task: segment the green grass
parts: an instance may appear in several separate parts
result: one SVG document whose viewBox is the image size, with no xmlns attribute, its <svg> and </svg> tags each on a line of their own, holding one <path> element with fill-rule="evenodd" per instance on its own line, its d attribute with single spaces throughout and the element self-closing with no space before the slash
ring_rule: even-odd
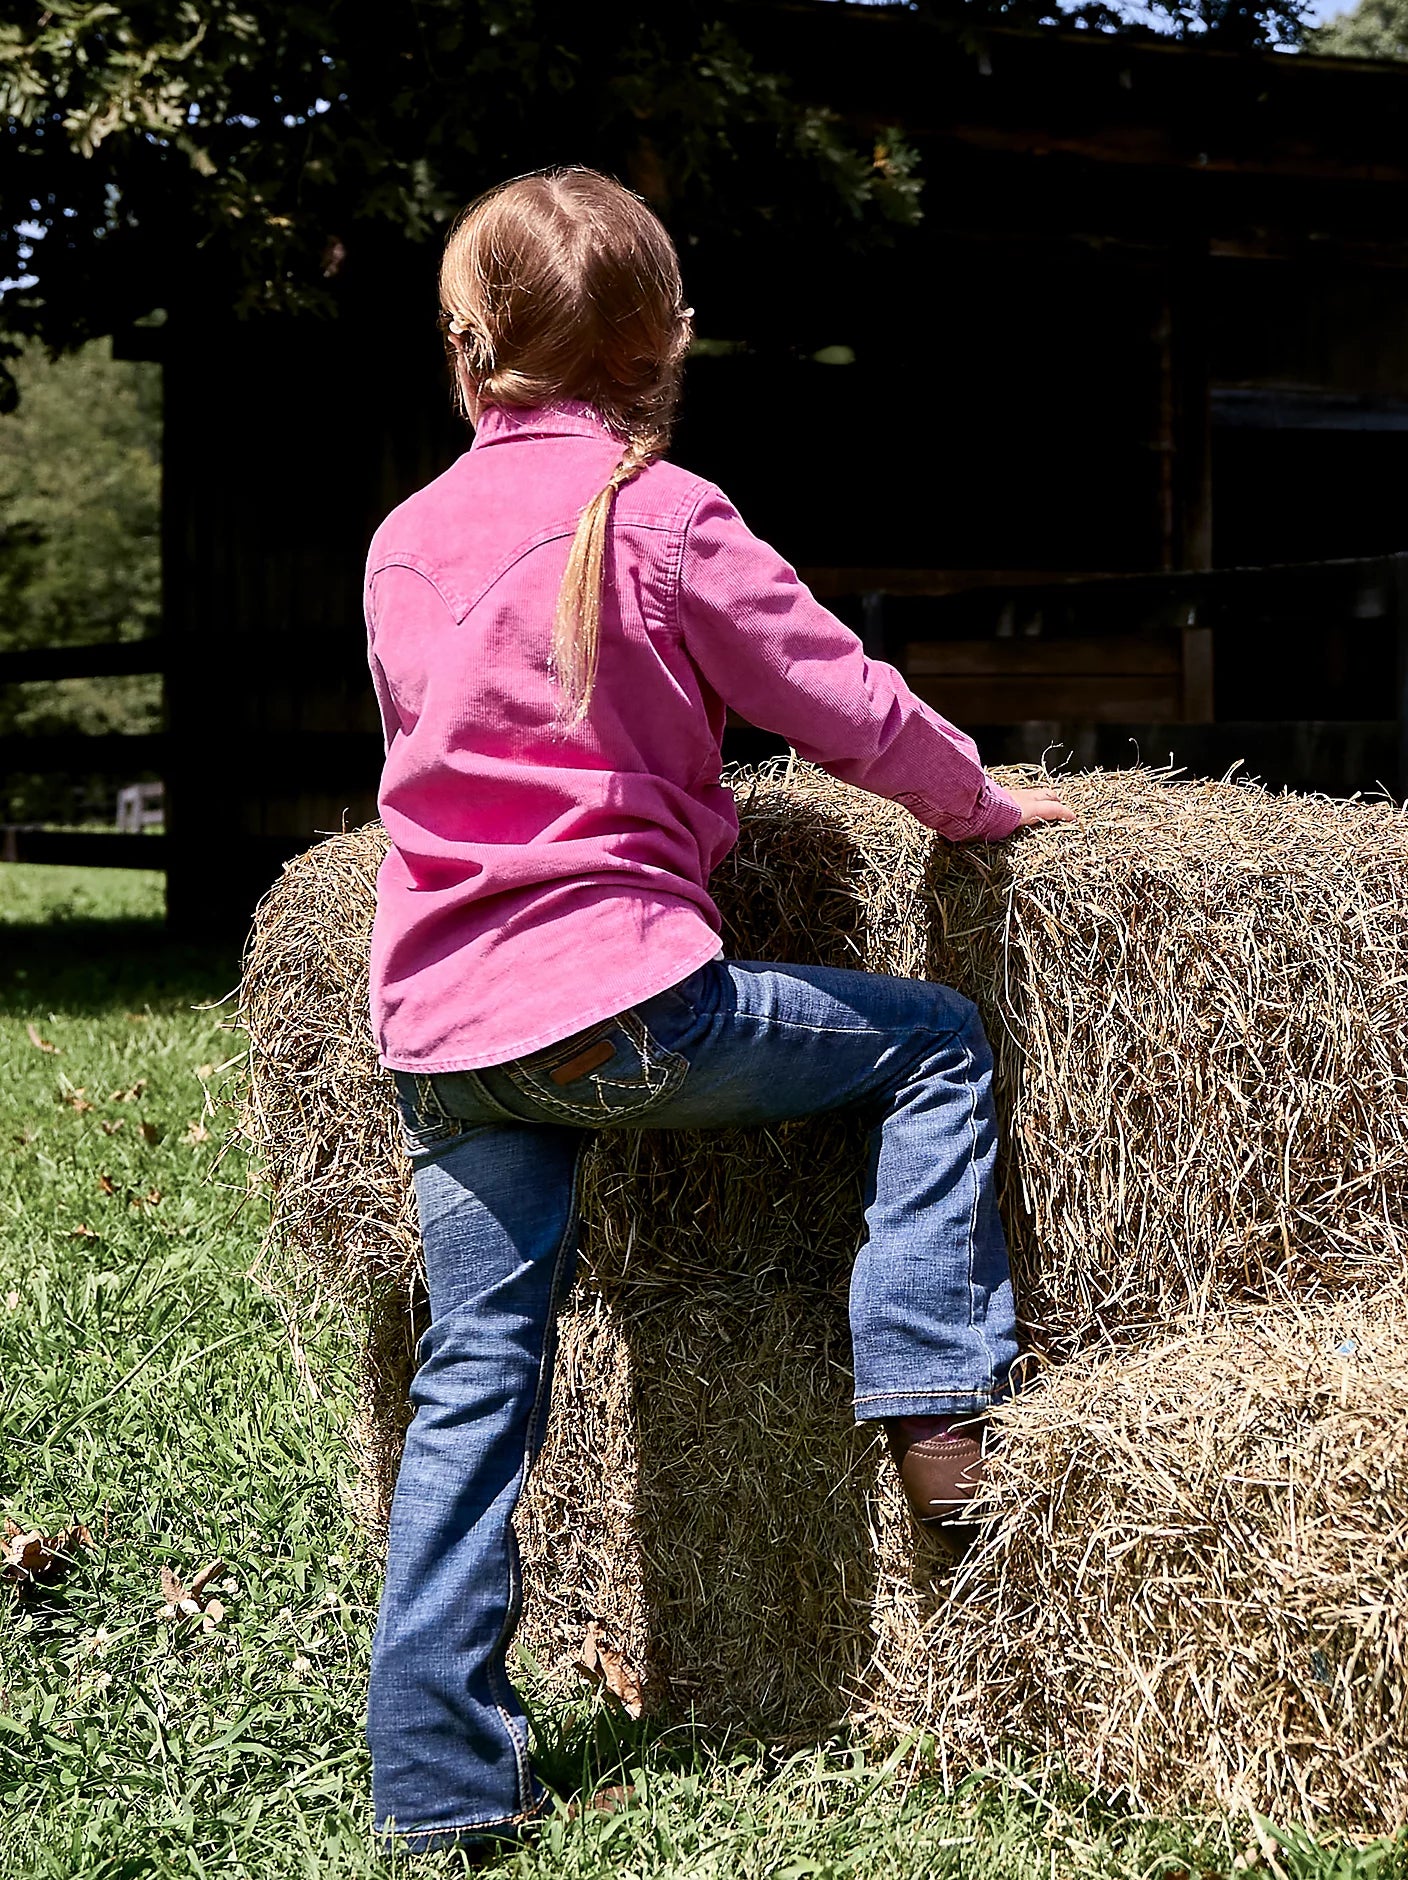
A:
<svg viewBox="0 0 1408 1880">
<path fill-rule="evenodd" d="M 161 937 L 159 876 L 15 867 L 0 870 L 0 1397 L 0 1511 L 28 1530 L 85 1522 L 94 1537 L 62 1584 L 35 1597 L 0 1591 L 0 1816 L 6 1872 L 19 1877 L 347 1877 L 387 1871 L 368 1845 L 368 1766 L 360 1732 L 363 1685 L 378 1585 L 339 1500 L 341 1398 L 310 1399 L 294 1375 L 276 1311 L 245 1276 L 262 1226 L 233 1156 L 215 1166 L 222 1126 L 206 1104 L 238 1042 L 208 1003 L 234 984 L 236 959 L 172 947 Z M 829 1744 L 784 1756 L 759 1745 L 626 1724 L 587 1699 L 569 1708 L 541 1706 L 536 1720 L 539 1767 L 566 1794 L 623 1777 L 635 1783 L 635 1804 L 615 1815 L 551 1819 L 540 1842 L 497 1863 L 504 1875 L 705 1877 L 1020 1880 L 1186 1880 L 1254 1868 L 1300 1880 L 1383 1880 L 1408 1871 L 1401 1848 L 1333 1849 L 1288 1836 L 1269 1865 L 1249 1821 L 1172 1824 L 1133 1817 L 1059 1782 L 1005 1765 L 949 1790 L 902 1758 L 888 1764 Z M 219 1555 L 225 1620 L 213 1630 L 163 1617 L 162 1566 L 185 1579 Z M 430 1874 L 462 1870 L 454 1854 L 408 1864 Z"/>
<path fill-rule="evenodd" d="M 24 865 L 8 865 L 0 876 L 0 927 L 63 929 L 73 938 L 76 924 L 84 920 L 98 921 L 107 935 L 116 924 L 138 924 L 159 935 L 164 903 L 164 876 L 160 871 Z M 31 932 L 25 936 L 38 951 L 43 949 L 44 940 Z M 15 951 L 17 935 L 11 940 L 11 951 Z"/>
</svg>

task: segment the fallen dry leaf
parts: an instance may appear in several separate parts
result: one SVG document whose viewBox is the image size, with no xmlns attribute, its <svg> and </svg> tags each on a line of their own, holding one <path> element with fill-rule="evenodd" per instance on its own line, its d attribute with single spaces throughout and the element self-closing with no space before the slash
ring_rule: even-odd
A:
<svg viewBox="0 0 1408 1880">
<path fill-rule="evenodd" d="M 144 1143 L 150 1146 L 154 1146 L 162 1140 L 164 1133 L 158 1125 L 144 1120 L 140 1124 L 140 1132 Z"/>
<path fill-rule="evenodd" d="M 115 1102 L 129 1102 L 138 1100 L 147 1088 L 147 1080 L 143 1077 L 126 1090 L 119 1089 L 112 1092 L 108 1101 Z"/>
<path fill-rule="evenodd" d="M 81 1223 L 70 1230 L 70 1237 L 77 1239 L 95 1240 L 99 1238 L 95 1230 L 85 1224 Z"/>
<path fill-rule="evenodd" d="M 635 1720 L 641 1715 L 643 1696 L 639 1679 L 621 1655 L 605 1645 L 602 1629 L 597 1621 L 590 1621 L 576 1667 L 580 1673 L 605 1689 L 622 1707 L 628 1716 Z"/>
<path fill-rule="evenodd" d="M 59 1048 L 52 1042 L 43 1037 L 35 1023 L 29 1022 L 27 1026 L 27 1034 L 32 1045 L 37 1049 L 48 1054 L 58 1054 Z"/>
<path fill-rule="evenodd" d="M 215 1074 L 217 1067 L 214 1063 L 205 1063 L 196 1067 L 195 1075 L 203 1081 Z"/>
<path fill-rule="evenodd" d="M 218 1599 L 205 1597 L 212 1581 L 225 1570 L 225 1562 L 219 1557 L 195 1574 L 188 1589 L 170 1568 L 164 1564 L 159 1572 L 163 1602 L 162 1616 L 171 1619 L 200 1617 L 203 1631 L 211 1632 L 226 1618 L 226 1608 Z"/>
<path fill-rule="evenodd" d="M 189 1146 L 195 1146 L 210 1139 L 210 1131 L 198 1120 L 192 1120 L 182 1138 L 183 1142 Z"/>
<path fill-rule="evenodd" d="M 82 1114 L 92 1110 L 94 1106 L 86 1097 L 86 1091 L 82 1088 L 72 1088 L 64 1093 L 61 1100 L 78 1113 Z"/>
<path fill-rule="evenodd" d="M 92 1534 L 86 1525 L 74 1524 L 56 1534 L 48 1535 L 41 1530 L 22 1531 L 18 1524 L 7 1518 L 4 1525 L 5 1537 L 0 1546 L 0 1577 L 18 1584 L 22 1591 L 59 1580 L 76 1561 L 78 1547 L 92 1545 Z"/>
<path fill-rule="evenodd" d="M 98 1187 L 101 1193 L 109 1197 L 115 1195 L 117 1191 L 116 1186 L 111 1177 L 105 1172 L 101 1172 L 98 1178 Z"/>
<path fill-rule="evenodd" d="M 104 1134 L 111 1136 L 119 1132 L 124 1126 L 123 1118 L 111 1121 L 101 1120 L 100 1126 Z"/>
<path fill-rule="evenodd" d="M 129 1205 L 140 1211 L 145 1208 L 158 1206 L 163 1198 L 163 1192 L 154 1185 L 144 1196 L 132 1194 L 128 1195 Z"/>
<path fill-rule="evenodd" d="M 125 1015 L 128 1022 L 134 1024 L 144 1023 L 148 1021 L 149 1016 L 146 1012 L 140 1013 L 129 1012 Z"/>
</svg>

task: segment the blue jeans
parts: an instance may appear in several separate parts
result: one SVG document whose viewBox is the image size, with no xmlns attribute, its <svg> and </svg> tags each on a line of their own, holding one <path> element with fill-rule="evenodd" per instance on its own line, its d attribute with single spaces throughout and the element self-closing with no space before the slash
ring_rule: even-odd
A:
<svg viewBox="0 0 1408 1880">
<path fill-rule="evenodd" d="M 414 1851 L 515 1831 L 541 1810 L 543 1797 L 529 1766 L 526 1719 L 507 1677 L 506 1654 L 520 1611 L 520 1571 L 511 1518 L 547 1422 L 558 1308 L 574 1275 L 579 1169 L 590 1131 L 625 1128 L 693 1129 L 770 1123 L 854 1105 L 873 1116 L 865 1187 L 865 1231 L 849 1291 L 857 1420 L 974 1411 L 1003 1397 L 1016 1351 L 1012 1291 L 993 1181 L 996 1143 L 989 1048 L 973 1004 L 939 984 L 841 970 L 718 960 L 610 1022 L 494 1069 L 395 1077 L 415 1179 L 432 1320 L 418 1347 L 413 1412 L 393 1501 L 386 1582 L 373 1652 L 368 1714 L 377 1833 Z"/>
</svg>

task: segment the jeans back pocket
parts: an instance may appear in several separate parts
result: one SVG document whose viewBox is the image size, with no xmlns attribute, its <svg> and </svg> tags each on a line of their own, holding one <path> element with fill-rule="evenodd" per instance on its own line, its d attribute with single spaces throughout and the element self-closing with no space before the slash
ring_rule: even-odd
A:
<svg viewBox="0 0 1408 1880">
<path fill-rule="evenodd" d="M 512 1119 L 488 1096 L 475 1072 L 410 1073 L 397 1070 L 393 1073 L 403 1145 L 410 1154 L 431 1150 L 481 1124 Z"/>
<path fill-rule="evenodd" d="M 402 1145 L 410 1155 L 430 1149 L 460 1133 L 464 1125 L 446 1112 L 435 1091 L 431 1076 L 398 1071 L 393 1072 Z"/>
<path fill-rule="evenodd" d="M 689 1069 L 687 1058 L 661 1045 L 635 1011 L 627 1011 L 547 1048 L 503 1065 L 501 1070 L 519 1092 L 548 1118 L 587 1127 L 604 1127 L 633 1120 L 650 1112 L 678 1089 Z"/>
</svg>

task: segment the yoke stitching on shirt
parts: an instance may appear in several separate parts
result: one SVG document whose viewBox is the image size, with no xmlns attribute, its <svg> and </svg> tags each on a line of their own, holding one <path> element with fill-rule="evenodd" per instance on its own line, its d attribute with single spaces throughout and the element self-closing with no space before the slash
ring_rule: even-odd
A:
<svg viewBox="0 0 1408 1880">
<path fill-rule="evenodd" d="M 378 575 L 394 567 L 402 567 L 424 579 L 432 587 L 457 623 L 464 616 L 456 611 L 462 604 L 458 590 L 448 583 L 443 582 L 423 558 L 407 551 L 387 555 L 380 559 L 374 569 L 369 570 L 366 583 L 369 594 Z"/>
<path fill-rule="evenodd" d="M 508 572 L 530 553 L 552 541 L 568 538 L 574 535 L 580 519 L 580 512 L 570 523 L 553 525 L 509 552 L 473 594 L 461 620 L 476 607 Z M 625 528 L 639 527 L 655 532 L 663 532 L 669 525 L 646 518 L 629 518 L 617 523 L 613 516 L 613 525 Z"/>
<path fill-rule="evenodd" d="M 569 524 L 554 524 L 511 550 L 481 583 L 457 621 L 457 626 L 480 603 L 498 582 L 520 561 L 536 549 L 554 540 L 563 539 L 575 533 L 576 520 Z"/>
<path fill-rule="evenodd" d="M 570 522 L 554 524 L 518 545 L 506 554 L 465 601 L 459 590 L 441 582 L 422 559 L 407 550 L 384 554 L 368 577 L 368 586 L 377 575 L 392 566 L 403 566 L 423 576 L 435 587 L 451 612 L 455 625 L 459 626 L 506 574 L 531 553 L 553 541 L 568 538 L 574 534 L 581 514 Z M 634 516 L 622 520 L 619 527 L 638 528 L 657 533 L 667 533 L 672 525 L 668 520 Z"/>
</svg>

